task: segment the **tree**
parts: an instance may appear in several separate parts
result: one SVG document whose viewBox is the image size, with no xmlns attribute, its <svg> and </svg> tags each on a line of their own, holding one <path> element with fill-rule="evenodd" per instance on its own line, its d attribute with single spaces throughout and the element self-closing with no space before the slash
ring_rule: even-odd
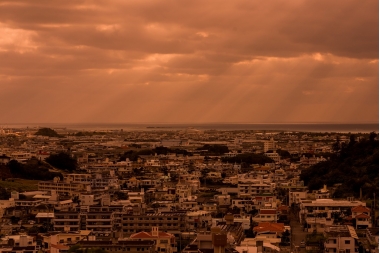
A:
<svg viewBox="0 0 380 253">
<path fill-rule="evenodd" d="M 12 175 L 19 174 L 23 172 L 23 165 L 16 160 L 11 160 L 8 164 L 7 166 L 9 167 L 10 171 L 12 174 Z"/>
<path fill-rule="evenodd" d="M 282 233 L 281 240 L 281 244 L 284 245 L 290 245 L 290 233 L 288 229 L 286 229 L 285 232 Z"/>
<path fill-rule="evenodd" d="M 374 142 L 376 137 L 377 137 L 377 134 L 375 132 L 371 132 L 369 136 L 369 139 L 372 144 Z"/>
<path fill-rule="evenodd" d="M 46 157 L 46 162 L 55 167 L 62 170 L 66 170 L 71 172 L 77 169 L 77 163 L 76 159 L 72 158 L 69 154 L 64 152 L 59 152 L 61 153 L 50 155 L 47 159 Z"/>
</svg>

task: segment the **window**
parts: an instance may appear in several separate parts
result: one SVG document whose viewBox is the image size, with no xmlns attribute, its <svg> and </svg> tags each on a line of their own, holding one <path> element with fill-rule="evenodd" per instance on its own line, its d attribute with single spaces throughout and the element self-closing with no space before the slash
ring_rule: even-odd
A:
<svg viewBox="0 0 380 253">
<path fill-rule="evenodd" d="M 350 244 L 350 240 L 345 240 L 345 244 Z"/>
</svg>

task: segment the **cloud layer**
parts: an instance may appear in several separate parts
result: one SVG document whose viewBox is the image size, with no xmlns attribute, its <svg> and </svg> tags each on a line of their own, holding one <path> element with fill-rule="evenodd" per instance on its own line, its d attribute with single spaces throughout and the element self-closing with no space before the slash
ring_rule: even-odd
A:
<svg viewBox="0 0 380 253">
<path fill-rule="evenodd" d="M 379 44 L 378 1 L 372 0 L 360 2 L 347 0 L 333 1 L 322 0 L 268 1 L 116 1 L 43 1 L 19 1 L 14 0 L 0 2 L 0 106 L 3 110 L 0 116 L 0 123 L 14 123 L 53 122 L 57 123 L 104 122 L 246 122 L 256 123 L 287 122 L 378 122 L 378 69 L 378 48 Z"/>
</svg>

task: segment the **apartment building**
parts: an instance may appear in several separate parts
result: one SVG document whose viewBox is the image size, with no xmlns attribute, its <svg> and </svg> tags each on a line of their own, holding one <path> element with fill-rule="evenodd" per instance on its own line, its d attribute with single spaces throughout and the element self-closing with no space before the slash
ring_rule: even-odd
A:
<svg viewBox="0 0 380 253">
<path fill-rule="evenodd" d="M 243 179 L 245 180 L 240 180 L 238 184 L 238 197 L 250 197 L 253 195 L 257 195 L 265 193 L 273 193 L 274 187 L 275 189 L 275 184 L 263 182 L 263 180 L 261 179 Z"/>
<path fill-rule="evenodd" d="M 275 146 L 275 142 L 273 138 L 269 139 L 271 140 L 267 140 L 263 142 L 263 146 L 264 152 L 266 152 L 270 150 L 274 151 L 276 147 Z"/>
<path fill-rule="evenodd" d="M 71 231 L 71 232 L 80 230 L 80 223 L 81 221 L 79 212 L 55 212 L 54 215 L 53 223 L 55 232 L 56 231 L 63 231 L 67 232 Z"/>
<path fill-rule="evenodd" d="M 114 213 L 111 211 L 91 211 L 87 213 L 86 214 L 86 229 L 88 230 L 92 230 L 93 234 L 98 238 L 107 238 L 112 237 L 112 232 L 114 232 Z"/>
<path fill-rule="evenodd" d="M 89 191 L 91 188 L 91 183 L 89 182 L 65 182 L 61 182 L 58 180 L 52 180 L 50 181 L 40 181 L 38 184 L 38 190 L 43 191 L 56 191 L 58 195 L 59 194 L 70 196 L 77 195 L 80 193 L 78 192 Z"/>
<path fill-rule="evenodd" d="M 160 231 L 168 232 L 173 231 L 184 231 L 186 228 L 186 212 L 163 212 L 161 213 L 149 213 L 143 214 L 139 213 L 133 214 L 123 214 L 122 221 L 122 230 L 124 236 L 143 231 L 148 231 L 153 227 L 158 227 Z"/>
<path fill-rule="evenodd" d="M 274 152 L 272 153 L 264 153 L 264 155 L 270 158 L 275 162 L 280 162 L 281 157 L 280 156 L 278 153 Z"/>
<path fill-rule="evenodd" d="M 304 200 L 300 203 L 300 207 L 299 218 L 301 222 L 305 221 L 307 217 L 314 217 L 319 214 L 326 214 L 326 218 L 331 218 L 331 214 L 335 212 L 340 212 L 349 210 L 353 207 L 361 205 L 365 207 L 366 203 L 360 201 L 346 200 L 321 199 L 316 200 Z"/>
</svg>

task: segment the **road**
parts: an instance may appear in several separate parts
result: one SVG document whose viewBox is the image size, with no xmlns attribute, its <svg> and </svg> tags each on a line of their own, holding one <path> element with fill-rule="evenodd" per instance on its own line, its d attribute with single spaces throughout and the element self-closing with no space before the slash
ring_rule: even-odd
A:
<svg viewBox="0 0 380 253">
<path fill-rule="evenodd" d="M 293 237 L 291 238 L 292 244 L 292 249 L 291 251 L 295 253 L 305 253 L 306 251 L 306 249 L 304 248 L 300 248 L 301 241 L 306 241 L 306 236 L 307 232 L 304 232 L 303 229 L 303 225 L 301 225 L 298 221 L 298 217 L 292 213 L 290 215 L 290 224 L 292 232 L 291 236 Z"/>
</svg>

